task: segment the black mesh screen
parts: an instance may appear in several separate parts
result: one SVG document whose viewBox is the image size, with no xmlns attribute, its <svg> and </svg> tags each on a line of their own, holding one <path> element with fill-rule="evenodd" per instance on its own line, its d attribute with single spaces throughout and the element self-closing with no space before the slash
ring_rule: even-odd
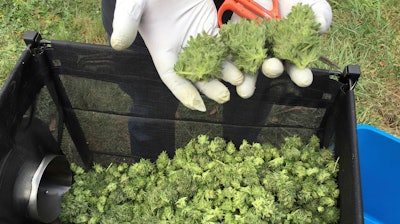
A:
<svg viewBox="0 0 400 224">
<path fill-rule="evenodd" d="M 251 98 L 244 100 L 237 95 L 234 88 L 227 84 L 231 90 L 231 100 L 222 106 L 204 97 L 207 108 L 206 112 L 193 111 L 181 105 L 159 79 L 148 53 L 140 48 L 118 52 L 107 46 L 102 46 L 53 41 L 51 47 L 46 50 L 52 67 L 53 75 L 59 77 L 72 108 L 65 108 L 76 115 L 83 130 L 89 149 L 94 155 L 95 160 L 105 157 L 107 163 L 111 157 L 124 157 L 120 159 L 141 158 L 156 158 L 160 151 L 166 150 L 173 154 L 173 149 L 184 145 L 192 138 L 200 134 L 207 134 L 212 137 L 221 136 L 238 144 L 244 139 L 251 141 L 268 142 L 278 145 L 288 136 L 299 135 L 305 142 L 312 134 L 318 134 L 325 146 L 330 146 L 331 138 L 323 139 L 334 130 L 326 123 L 334 113 L 334 104 L 343 84 L 331 79 L 329 71 L 314 70 L 314 81 L 311 87 L 305 88 L 296 87 L 286 74 L 274 80 L 259 76 L 255 94 Z M 47 113 L 51 122 L 57 122 L 56 113 L 46 111 L 52 97 L 45 97 L 46 94 L 44 90 L 37 105 L 37 114 Z M 68 132 L 64 132 L 62 148 L 69 152 L 75 152 L 74 145 L 68 136 Z M 142 144 L 137 151 L 131 135 L 140 139 L 136 145 Z"/>
</svg>

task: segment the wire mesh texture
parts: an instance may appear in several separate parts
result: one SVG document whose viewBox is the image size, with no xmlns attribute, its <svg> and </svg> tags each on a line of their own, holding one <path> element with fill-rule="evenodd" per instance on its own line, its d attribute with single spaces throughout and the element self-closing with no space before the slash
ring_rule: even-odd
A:
<svg viewBox="0 0 400 224">
<path fill-rule="evenodd" d="M 321 73 L 315 72 L 314 83 L 308 88 L 297 87 L 285 74 L 279 78 L 271 80 L 262 77 L 260 82 L 266 80 L 267 85 L 257 86 L 254 96 L 245 100 L 237 96 L 233 88 L 231 99 L 231 103 L 227 105 L 220 105 L 204 97 L 208 112 L 201 112 L 190 110 L 179 104 L 175 107 L 171 106 L 174 115 L 164 117 L 163 113 L 155 114 L 132 111 L 132 107 L 143 107 L 145 111 L 147 104 L 153 105 L 156 110 L 170 107 L 171 102 L 150 96 L 161 95 L 166 88 L 157 76 L 150 59 L 146 53 L 129 51 L 118 53 L 105 46 L 81 46 L 80 44 L 64 42 L 52 42 L 52 47 L 53 60 L 52 69 L 60 73 L 60 79 L 71 104 L 71 108 L 77 116 L 84 133 L 90 149 L 97 158 L 105 157 L 105 162 L 109 162 L 110 157 L 132 157 L 128 128 L 128 120 L 133 118 L 142 123 L 153 123 L 153 127 L 162 127 L 149 131 L 167 133 L 171 131 L 162 128 L 164 124 L 171 123 L 174 127 L 175 148 L 181 147 L 191 139 L 200 134 L 206 134 L 211 137 L 218 136 L 223 136 L 224 129 L 242 129 L 238 133 L 245 133 L 254 132 L 257 136 L 252 139 L 263 142 L 267 141 L 278 146 L 286 137 L 296 135 L 307 141 L 312 134 L 319 135 L 325 146 L 332 144 L 332 139 L 324 136 L 333 131 L 333 127 L 327 126 L 330 116 L 336 112 L 334 106 L 336 98 L 342 88 L 343 84 L 332 79 L 330 72 Z M 51 97 L 46 96 L 46 91 L 42 91 L 36 105 L 38 116 L 45 116 L 54 129 L 58 120 L 55 107 L 50 113 L 48 106 L 51 102 Z M 142 93 L 148 102 L 145 106 L 131 98 L 127 89 L 129 85 L 136 86 L 145 86 Z M 66 131 L 64 133 L 62 149 L 71 153 L 76 151 Z M 236 136 L 240 140 L 247 137 Z"/>
<path fill-rule="evenodd" d="M 149 145 L 162 145 L 175 148 L 183 146 L 191 139 L 200 134 L 206 134 L 211 137 L 222 136 L 237 143 L 245 139 L 252 141 L 267 142 L 278 145 L 287 137 L 295 135 L 300 136 L 305 142 L 312 134 L 320 138 L 321 146 L 332 148 L 340 159 L 338 180 L 341 193 L 339 205 L 341 209 L 341 223 L 362 223 L 362 208 L 356 132 L 354 96 L 353 92 L 354 82 L 346 72 L 342 73 L 320 69 L 313 69 L 314 79 L 312 85 L 306 88 L 297 87 L 286 74 L 273 80 L 259 75 L 254 96 L 248 99 L 242 99 L 235 93 L 235 89 L 227 84 L 231 91 L 231 99 L 227 104 L 219 105 L 203 96 L 208 112 L 192 111 L 179 104 L 162 82 L 158 76 L 148 52 L 140 49 L 136 50 L 116 51 L 108 46 L 94 45 L 55 40 L 53 41 L 29 42 L 30 48 L 24 52 L 1 92 L 0 97 L 0 137 L 2 148 L 13 150 L 14 133 L 23 117 L 34 117 L 46 125 L 69 161 L 89 168 L 93 162 L 108 164 L 114 162 L 135 162 L 143 156 L 132 151 L 132 130 L 129 125 L 145 124 L 147 132 L 160 138 L 150 140 Z M 8 150 L 1 150 L 1 162 L 5 161 Z M 154 154 L 145 155 L 150 157 L 164 149 L 147 149 Z M 133 128 L 133 133 L 145 138 L 147 133 L 137 132 Z M 1 189 L 0 196 L 6 202 L 6 193 Z M 137 90 L 141 91 L 141 98 L 134 94 Z M 4 168 L 0 174 L 6 173 Z"/>
</svg>

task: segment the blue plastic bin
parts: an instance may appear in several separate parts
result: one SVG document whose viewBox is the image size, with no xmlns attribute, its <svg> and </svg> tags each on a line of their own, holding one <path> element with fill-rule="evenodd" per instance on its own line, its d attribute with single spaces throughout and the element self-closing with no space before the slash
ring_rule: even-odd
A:
<svg viewBox="0 0 400 224">
<path fill-rule="evenodd" d="M 357 127 L 360 164 L 364 214 L 364 220 L 366 224 L 372 224 L 382 223 L 387 224 L 396 223 L 400 223 L 400 139 L 381 130 L 372 126 L 359 124 Z"/>
</svg>

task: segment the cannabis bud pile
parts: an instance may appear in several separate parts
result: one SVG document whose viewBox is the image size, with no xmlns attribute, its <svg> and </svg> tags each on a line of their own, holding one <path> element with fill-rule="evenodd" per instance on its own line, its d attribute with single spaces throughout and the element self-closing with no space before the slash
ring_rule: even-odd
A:
<svg viewBox="0 0 400 224">
<path fill-rule="evenodd" d="M 73 187 L 62 197 L 62 211 L 60 218 L 63 223 L 337 223 L 339 218 L 339 209 L 337 203 L 339 192 L 336 180 L 338 172 L 338 162 L 332 150 L 320 148 L 318 137 L 312 136 L 306 145 L 297 137 L 288 137 L 280 148 L 265 144 L 243 142 L 239 148 L 219 137 L 212 139 L 205 135 L 200 135 L 189 142 L 185 147 L 177 149 L 174 158 L 170 159 L 165 152 L 160 154 L 155 163 L 143 159 L 133 164 L 112 165 L 105 167 L 96 164 L 91 171 L 85 173 L 82 168 L 72 165 L 75 174 Z"/>
</svg>

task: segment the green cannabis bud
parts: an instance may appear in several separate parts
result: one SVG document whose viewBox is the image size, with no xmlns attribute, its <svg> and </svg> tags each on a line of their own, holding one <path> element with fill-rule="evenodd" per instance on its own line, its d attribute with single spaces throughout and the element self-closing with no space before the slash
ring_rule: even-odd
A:
<svg viewBox="0 0 400 224">
<path fill-rule="evenodd" d="M 64 223 L 264 223 L 338 223 L 340 214 L 338 204 L 339 190 L 337 182 L 338 168 L 338 160 L 331 149 L 320 148 L 319 139 L 313 135 L 307 143 L 303 143 L 300 138 L 295 136 L 286 138 L 284 143 L 278 148 L 268 143 L 251 143 L 244 141 L 237 149 L 234 144 L 219 137 L 211 138 L 206 135 L 200 135 L 181 148 L 177 148 L 174 158 L 169 158 L 165 152 L 161 153 L 155 163 L 143 159 L 133 164 L 111 164 L 107 168 L 95 163 L 93 170 L 86 172 L 75 164 L 70 165 L 74 172 L 74 183 L 69 191 L 62 196 L 62 211 L 59 219 Z"/>
<path fill-rule="evenodd" d="M 205 31 L 195 37 L 191 36 L 187 44 L 182 51 L 178 56 L 178 60 L 174 67 L 175 72 L 179 75 L 185 78 L 194 82 L 199 81 L 206 81 L 210 79 L 217 79 L 221 77 L 221 72 L 222 68 L 221 65 L 224 61 L 228 54 L 227 52 L 227 48 L 224 46 L 219 37 L 208 35 Z"/>
<path fill-rule="evenodd" d="M 222 41 L 228 46 L 233 61 L 238 68 L 244 72 L 248 74 L 256 74 L 265 59 L 267 55 L 267 49 L 265 46 L 267 36 L 266 27 L 259 24 L 254 20 L 249 20 L 243 19 L 235 23 L 230 21 L 222 26 L 221 25 L 220 33 Z"/>
<path fill-rule="evenodd" d="M 262 23 L 266 25 L 266 27 L 268 34 L 267 45 L 272 46 L 273 55 L 278 58 L 287 60 L 295 64 L 298 68 L 303 69 L 311 63 L 318 60 L 320 53 L 319 49 L 320 41 L 319 30 L 320 24 L 315 21 L 315 16 L 310 6 L 299 3 L 292 7 L 292 11 L 286 16 L 288 17 L 278 20 L 273 20 Z"/>
</svg>

